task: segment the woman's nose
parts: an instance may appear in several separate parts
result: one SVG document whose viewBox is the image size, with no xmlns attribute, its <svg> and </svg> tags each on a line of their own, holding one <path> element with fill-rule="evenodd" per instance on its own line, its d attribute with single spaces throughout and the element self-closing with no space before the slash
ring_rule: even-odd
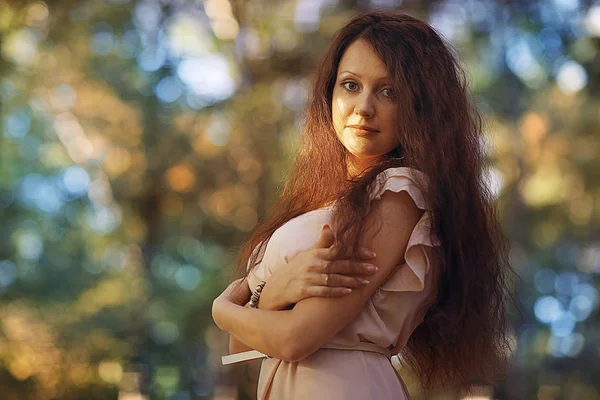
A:
<svg viewBox="0 0 600 400">
<path fill-rule="evenodd" d="M 375 109 L 373 104 L 373 100 L 370 94 L 364 92 L 356 99 L 357 101 L 354 111 L 357 115 L 368 118 L 372 117 L 375 113 Z"/>
</svg>

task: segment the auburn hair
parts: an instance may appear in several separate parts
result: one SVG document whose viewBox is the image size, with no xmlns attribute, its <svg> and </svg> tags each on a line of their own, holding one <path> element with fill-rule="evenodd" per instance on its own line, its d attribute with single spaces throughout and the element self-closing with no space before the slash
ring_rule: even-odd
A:
<svg viewBox="0 0 600 400">
<path fill-rule="evenodd" d="M 379 172 L 391 167 L 409 167 L 423 172 L 428 182 L 417 182 L 430 206 L 432 231 L 442 244 L 435 248 L 440 270 L 437 297 L 401 352 L 401 359 L 420 379 L 422 389 L 467 388 L 474 382 L 494 384 L 505 374 L 512 343 L 507 327 L 507 299 L 513 299 L 511 274 L 515 273 L 508 260 L 509 243 L 498 220 L 494 197 L 486 183 L 486 160 L 484 151 L 481 115 L 469 98 L 467 79 L 451 48 L 430 25 L 410 15 L 388 12 L 371 12 L 356 16 L 336 33 L 316 69 L 300 144 L 291 170 L 285 180 L 281 195 L 270 214 L 256 228 L 239 252 L 237 276 L 247 276 L 251 268 L 260 262 L 268 241 L 275 230 L 294 217 L 336 201 L 332 225 L 335 230 L 337 254 L 359 260 L 359 240 L 364 231 L 364 222 L 368 209 L 370 186 Z M 332 95 L 339 63 L 348 45 L 359 39 L 366 40 L 389 69 L 398 107 L 397 130 L 400 145 L 358 176 L 348 177 L 347 150 L 338 139 L 332 123 Z"/>
</svg>

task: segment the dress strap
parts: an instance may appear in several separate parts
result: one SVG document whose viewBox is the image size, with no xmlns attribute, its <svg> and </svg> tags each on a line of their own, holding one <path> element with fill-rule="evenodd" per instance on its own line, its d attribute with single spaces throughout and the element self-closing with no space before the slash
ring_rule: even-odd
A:
<svg viewBox="0 0 600 400">
<path fill-rule="evenodd" d="M 354 350 L 372 352 L 381 354 L 385 356 L 386 358 L 391 359 L 391 352 L 388 348 L 381 346 L 368 342 L 360 342 L 357 344 L 352 346 L 344 345 L 329 343 L 320 347 L 322 348 L 344 350 Z"/>
</svg>

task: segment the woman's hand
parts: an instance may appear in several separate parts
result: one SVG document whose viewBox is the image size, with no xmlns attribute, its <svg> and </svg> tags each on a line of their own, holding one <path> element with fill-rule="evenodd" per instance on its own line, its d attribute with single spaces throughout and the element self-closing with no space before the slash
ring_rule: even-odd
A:
<svg viewBox="0 0 600 400">
<path fill-rule="evenodd" d="M 227 303 L 233 303 L 240 306 L 243 306 L 249 302 L 251 293 L 247 283 L 246 278 L 240 278 L 230 283 L 226 289 L 213 301 L 212 308 L 212 316 L 215 323 L 220 329 L 223 329 L 223 323 L 227 318 L 226 314 L 223 310 L 227 308 Z"/>
<path fill-rule="evenodd" d="M 376 267 L 365 262 L 354 262 L 350 260 L 342 259 L 332 260 L 334 238 L 333 232 L 327 224 L 322 229 L 320 239 L 310 248 L 300 253 L 290 261 L 285 267 L 279 268 L 269 277 L 260 297 L 258 308 L 270 310 L 280 310 L 285 309 L 303 299 L 310 297 L 340 297 L 350 293 L 352 288 L 360 288 L 369 282 L 363 278 L 373 274 L 377 271 Z M 375 254 L 364 248 L 361 252 L 362 259 L 366 260 L 374 258 Z"/>
<path fill-rule="evenodd" d="M 228 286 L 221 294 L 218 298 L 224 299 L 228 301 L 238 305 L 243 306 L 249 302 L 251 295 L 251 293 L 247 283 L 246 278 L 242 278 L 235 280 L 231 283 Z"/>
</svg>

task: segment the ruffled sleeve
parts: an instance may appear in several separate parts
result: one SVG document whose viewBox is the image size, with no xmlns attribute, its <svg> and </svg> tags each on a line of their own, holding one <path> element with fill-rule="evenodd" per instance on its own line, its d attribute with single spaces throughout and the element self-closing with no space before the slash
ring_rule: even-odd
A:
<svg viewBox="0 0 600 400">
<path fill-rule="evenodd" d="M 409 239 L 404 259 L 405 263 L 397 266 L 384 283 L 380 286 L 380 290 L 393 292 L 414 291 L 422 291 L 425 286 L 425 277 L 432 266 L 431 262 L 430 251 L 434 246 L 439 246 L 440 242 L 435 235 L 430 238 L 431 224 L 431 214 L 424 195 L 416 184 L 416 179 L 421 179 L 426 185 L 428 181 L 423 172 L 407 167 L 399 167 L 386 169 L 378 175 L 370 188 L 371 202 L 380 199 L 384 192 L 388 190 L 395 192 L 405 191 L 411 196 L 417 207 L 425 211 L 413 230 Z M 390 238 L 390 245 L 394 245 L 393 238 Z"/>
</svg>

